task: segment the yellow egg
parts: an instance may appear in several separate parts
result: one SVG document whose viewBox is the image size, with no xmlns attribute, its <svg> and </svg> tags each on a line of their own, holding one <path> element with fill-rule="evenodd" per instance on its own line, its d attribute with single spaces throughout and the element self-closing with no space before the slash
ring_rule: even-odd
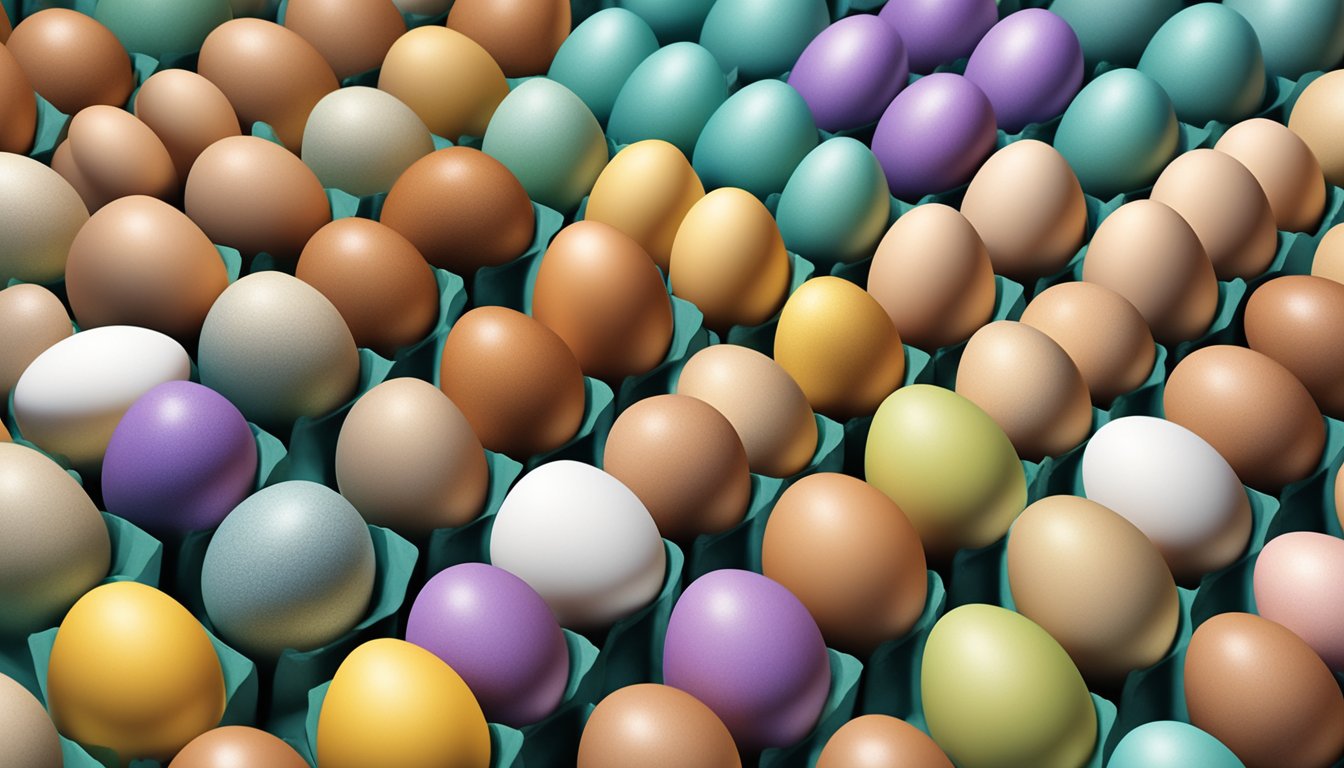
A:
<svg viewBox="0 0 1344 768">
<path fill-rule="evenodd" d="M 829 276 L 808 280 L 789 297 L 781 313 L 774 345 L 774 358 L 801 387 L 814 410 L 841 421 L 854 417 L 872 415 L 887 396 L 901 385 L 905 372 L 905 356 L 900 336 L 887 313 L 874 297 L 848 280 Z"/>
<path fill-rule="evenodd" d="M 703 186 L 684 154 L 675 146 L 662 140 L 647 140 L 631 144 L 618 152 L 598 177 L 590 194 L 584 218 L 609 224 L 639 242 L 664 272 L 668 272 L 674 238 L 683 219 L 694 204 L 706 195 Z"/>
<path fill-rule="evenodd" d="M 495 110 L 509 91 L 503 72 L 486 50 L 470 38 L 452 29 L 433 25 L 416 28 L 404 34 L 392 45 L 383 62 L 378 82 L 378 88 L 394 95 L 413 110 L 434 134 L 456 141 L 461 135 L 482 136 Z"/>
<path fill-rule="evenodd" d="M 132 758 L 148 758 L 166 762 L 192 739 L 217 725 L 225 710 L 224 676 L 213 645 L 201 624 L 182 606 L 161 591 L 135 582 L 116 582 L 92 589 L 69 610 L 55 637 L 48 668 L 48 704 L 59 732 L 77 742 L 111 748 L 127 763 Z"/>
<path fill-rule="evenodd" d="M 317 733 L 317 760 L 321 768 L 487 768 L 490 763 L 490 738 L 487 724 L 477 701 L 461 677 L 434 654 L 408 642 L 388 637 L 366 642 L 347 655 L 332 680 L 320 712 Z"/>
</svg>

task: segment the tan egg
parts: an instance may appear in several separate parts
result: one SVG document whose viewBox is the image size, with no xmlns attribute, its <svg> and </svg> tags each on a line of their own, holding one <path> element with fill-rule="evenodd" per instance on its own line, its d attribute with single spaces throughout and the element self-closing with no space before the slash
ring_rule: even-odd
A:
<svg viewBox="0 0 1344 768">
<path fill-rule="evenodd" d="M 243 726 L 222 726 L 203 733 L 191 741 L 173 758 L 168 768 L 242 768 L 247 765 L 259 768 L 305 768 L 308 764 L 291 746 L 274 735 L 255 728 Z"/>
<path fill-rule="evenodd" d="M 300 149 L 308 115 L 322 97 L 338 88 L 337 78 L 321 54 L 300 35 L 275 23 L 259 19 L 237 18 L 218 26 L 205 39 L 199 55 L 198 72 L 216 85 L 231 103 L 244 130 L 248 130 L 253 122 L 260 121 L 269 124 L 286 147 L 296 152 Z"/>
<path fill-rule="evenodd" d="M 1228 345 L 1217 345 L 1195 351 L 1179 363 L 1169 376 L 1163 399 L 1166 418 L 1193 431 L 1211 445 L 1229 463 L 1243 483 L 1271 493 L 1312 473 L 1321 457 L 1325 439 L 1324 421 L 1308 390 L 1284 366 L 1259 351 Z"/>
<path fill-rule="evenodd" d="M 134 79 L 129 55 L 113 33 L 89 15 L 61 8 L 51 8 L 28 16 L 13 31 L 6 45 L 28 76 L 36 91 L 62 112 L 72 116 L 90 105 L 124 106 L 134 86 Z"/>
<path fill-rule="evenodd" d="M 3 423 L 0 423 L 0 442 L 10 442 L 12 438 L 8 430 Z"/>
<path fill-rule="evenodd" d="M 440 366 L 440 388 L 461 410 L 486 448 L 522 459 L 559 448 L 575 436 L 581 424 L 585 408 L 585 386 L 580 365 L 562 339 L 544 325 L 527 315 L 501 307 L 479 307 L 461 316 L 445 339 Z"/>
<path fill-rule="evenodd" d="M 953 764 L 929 736 L 909 723 L 887 715 L 874 714 L 858 717 L 846 723 L 831 736 L 818 758 L 815 768 L 953 768 Z"/>
<path fill-rule="evenodd" d="M 284 26 L 297 33 L 315 47 L 330 66 L 338 80 L 379 68 L 391 45 L 406 31 L 406 23 L 392 0 L 290 0 L 285 11 Z"/>
<path fill-rule="evenodd" d="M 500 66 L 507 77 L 520 77 L 545 74 L 555 54 L 571 30 L 571 9 L 568 0 L 459 0 L 453 4 L 446 22 L 447 26 L 471 38 L 483 47 Z"/>
<path fill-rule="evenodd" d="M 881 240 L 874 256 L 867 282 L 867 290 L 884 308 L 899 332 L 903 342 L 928 351 L 963 342 L 993 316 L 996 293 L 993 269 L 983 241 L 963 215 L 953 208 L 937 203 L 918 206 L 900 217 Z"/>
<path fill-rule="evenodd" d="M 52 284 L 62 278 L 69 246 L 80 228 L 90 215 L 79 195 L 61 175 L 42 163 L 23 155 L 0 152 L 0 247 L 0 286 L 12 280 Z"/>
<path fill-rule="evenodd" d="M 12 31 L 12 24 L 4 7 L 0 5 L 0 44 L 6 43 Z"/>
<path fill-rule="evenodd" d="M 26 768 L 59 768 L 64 765 L 61 743 L 55 726 L 41 703 L 26 689 L 15 680 L 4 674 L 0 674 L 0 757 L 9 765 Z M 0 17 L 4 13 L 0 7 Z"/>
<path fill-rule="evenodd" d="M 1344 417 L 1344 348 L 1340 345 L 1344 336 L 1344 285 L 1322 277 L 1298 275 L 1288 275 L 1268 281 L 1255 290 L 1246 306 L 1244 320 L 1245 334 L 1250 347 L 1276 360 L 1304 384 L 1323 413 L 1334 418 Z"/>
<path fill-rule="evenodd" d="M 789 298 L 782 309 L 774 343 L 774 359 L 801 387 L 813 410 L 841 421 L 873 414 L 885 398 L 902 384 L 905 373 L 905 354 L 900 335 L 881 305 L 869 294 L 851 282 L 837 277 L 826 276 L 805 281 Z"/>
<path fill-rule="evenodd" d="M 1321 239 L 1315 252 L 1311 271 L 1312 275 L 1323 277 L 1337 282 L 1344 283 L 1344 223 L 1330 228 Z"/>
<path fill-rule="evenodd" d="M 813 413 L 801 388 L 774 360 L 752 349 L 730 344 L 709 346 L 693 355 L 681 372 L 674 392 L 697 398 L 711 405 L 729 420 L 744 445 L 752 472 L 775 477 L 788 477 L 802 471 L 814 456 L 818 440 L 818 429 Z"/>
<path fill-rule="evenodd" d="M 394 378 L 376 386 L 357 400 L 341 427 L 335 454 L 335 471 L 339 490 L 370 524 L 386 526 L 406 535 L 423 536 L 436 529 L 465 525 L 481 513 L 489 485 L 489 471 L 482 445 L 461 410 L 446 396 L 429 382 L 410 378 Z"/>
<path fill-rule="evenodd" d="M 0 44 L 0 152 L 26 154 L 32 147 L 36 128 L 37 106 L 33 85 L 9 49 Z"/>
<path fill-rule="evenodd" d="M 400 36 L 387 51 L 379 74 L 378 87 L 392 94 L 413 109 L 434 134 L 456 141 L 463 135 L 479 137 L 483 135 L 492 115 L 509 90 L 504 74 L 490 54 L 469 37 L 446 27 L 427 26 L 414 29 Z"/>
<path fill-rule="evenodd" d="M 1027 306 L 1020 320 L 1051 337 L 1072 359 L 1087 384 L 1093 402 L 1100 407 L 1107 407 L 1115 397 L 1133 390 L 1142 384 L 1152 372 L 1156 354 L 1154 339 L 1143 317 L 1131 303 L 1115 292 L 1098 284 L 1085 282 L 1068 282 L 1053 286 L 1035 297 Z"/>
<path fill-rule="evenodd" d="M 1230 155 L 1243 164 L 1256 178 L 1266 195 L 1278 229 L 1292 231 L 1313 231 L 1321 220 L 1326 200 L 1326 186 L 1320 164 L 1304 141 L 1281 123 L 1262 118 L 1256 118 L 1233 125 L 1215 144 L 1214 149 Z"/>
<path fill-rule="evenodd" d="M 593 221 L 579 221 L 560 231 L 548 247 L 537 273 L 532 296 L 532 315 L 562 338 L 575 355 L 586 375 L 614 382 L 628 376 L 645 373 L 660 364 L 667 355 L 673 332 L 673 315 L 669 299 L 660 274 L 640 245 L 612 226 Z"/>
<path fill-rule="evenodd" d="M 999 321 L 985 326 L 973 335 L 966 346 L 957 371 L 955 390 L 985 411 L 1007 434 L 1021 458 L 1031 461 L 1064 454 L 1086 439 L 1091 429 L 1092 415 L 1090 396 L 1085 379 L 1064 349 L 1043 332 L 1021 322 Z"/>
<path fill-rule="evenodd" d="M 902 510 L 884 493 L 856 478 L 834 472 L 807 476 L 788 488 L 776 503 L 766 525 L 761 552 L 763 574 L 788 588 L 808 609 L 821 630 L 828 646 L 865 658 L 882 643 L 902 637 L 913 627 L 925 608 L 928 581 L 925 556 L 919 535 Z"/>
<path fill-rule="evenodd" d="M 274 143 L 250 135 L 221 139 L 203 151 L 194 165 L 185 185 L 184 210 L 215 243 L 231 246 L 248 255 L 265 252 L 282 261 L 296 259 L 311 235 L 331 220 L 330 205 L 321 184 L 311 170 L 296 156 Z"/>
<path fill-rule="evenodd" d="M 7 403 L 9 394 L 23 372 L 34 359 L 53 344 L 72 335 L 73 329 L 65 308 L 58 297 L 46 288 L 33 284 L 22 283 L 0 290 L 0 327 L 5 329 L 5 343 L 0 348 L 0 402 Z"/>
<path fill-rule="evenodd" d="M 1321 165 L 1327 183 L 1336 186 L 1344 186 L 1344 81 L 1344 71 L 1331 71 L 1313 80 L 1301 93 L 1294 104 L 1287 124 L 1289 129 L 1303 139 Z"/>
<path fill-rule="evenodd" d="M 179 180 L 171 158 L 164 144 L 148 126 L 130 113 L 116 107 L 96 105 L 86 108 L 74 116 L 68 127 L 68 137 L 52 157 L 52 167 L 74 187 L 91 213 L 116 199 L 132 195 L 144 195 L 165 200 L 176 200 Z"/>
<path fill-rule="evenodd" d="M 1256 178 L 1247 168 L 1230 155 L 1210 149 L 1196 149 L 1178 156 L 1159 176 L 1152 190 L 1151 199 L 1168 205 L 1187 221 L 1201 242 L 1219 280 L 1254 277 L 1264 271 L 1272 261 L 1276 248 L 1276 233 L 1274 217 L 1268 199 Z"/>
<path fill-rule="evenodd" d="M 318 289 L 341 313 L 358 346 L 367 347 L 389 358 L 399 349 L 422 340 L 433 329 L 439 311 L 439 292 L 433 271 L 411 243 L 394 230 L 378 222 L 354 217 L 335 220 L 319 229 L 304 247 L 297 264 L 295 276 Z"/>
<path fill-rule="evenodd" d="M 669 270 L 672 248 L 678 228 L 688 212 L 705 194 L 704 187 L 684 154 L 672 144 L 659 140 L 645 140 L 628 145 L 615 155 L 599 175 L 589 196 L 584 219 L 603 222 L 615 227 L 638 242 L 665 273 Z"/>
<path fill-rule="evenodd" d="M 1083 265 L 1083 281 L 1106 287 L 1128 300 L 1146 320 L 1154 337 L 1160 344 L 1172 345 L 1197 338 L 1209 328 L 1217 309 L 1218 289 L 1214 268 L 1195 232 L 1180 214 L 1165 204 L 1150 200 L 1138 200 L 1126 204 L 1111 213 L 1099 226 L 1088 246 Z"/>
<path fill-rule="evenodd" d="M 669 274 L 673 293 L 697 305 L 704 315 L 706 327 L 722 332 L 735 325 L 752 326 L 764 323 L 780 309 L 788 293 L 791 266 L 779 229 L 766 207 L 752 194 L 738 188 L 720 188 L 709 193 L 695 203 L 685 215 L 677 231 L 670 258 Z"/>
<path fill-rule="evenodd" d="M 137 92 L 133 104 L 135 115 L 153 130 L 168 151 L 178 175 L 179 185 L 184 183 L 195 160 L 206 147 L 221 139 L 241 134 L 238 118 L 226 96 L 211 82 L 195 72 L 179 69 L 170 69 L 158 72 L 147 79 Z"/>
<path fill-rule="evenodd" d="M 1050 145 L 1033 139 L 1012 143 L 997 151 L 984 163 L 971 181 L 960 207 L 961 212 L 974 227 L 986 246 L 995 272 L 1023 283 L 1061 271 L 1082 245 L 1087 223 L 1086 205 L 1082 189 L 1068 162 Z"/>
<path fill-rule="evenodd" d="M 634 765 L 643 768 L 741 768 L 741 759 L 731 734 L 711 709 L 688 693 L 672 687 L 656 684 L 638 684 L 619 689 L 605 697 L 593 710 L 583 729 L 577 756 L 577 768 L 627 768 Z"/>
</svg>

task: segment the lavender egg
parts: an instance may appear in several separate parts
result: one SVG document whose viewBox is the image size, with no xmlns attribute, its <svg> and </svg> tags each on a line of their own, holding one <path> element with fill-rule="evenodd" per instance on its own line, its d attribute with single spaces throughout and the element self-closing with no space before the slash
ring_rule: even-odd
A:
<svg viewBox="0 0 1344 768">
<path fill-rule="evenodd" d="M 787 81 L 804 97 L 819 129 L 833 132 L 853 129 L 875 122 L 908 81 L 909 71 L 905 47 L 900 35 L 890 26 L 874 15 L 854 15 L 840 20 L 823 30 L 802 52 Z"/>
<path fill-rule="evenodd" d="M 1079 91 L 1083 78 L 1084 58 L 1078 38 L 1072 27 L 1059 16 L 1044 9 L 1030 8 L 1007 16 L 984 35 L 967 62 L 965 77 L 980 87 L 991 103 L 1000 128 L 1013 134 L 1030 124 L 1047 121 L 1061 114 Z"/>
<path fill-rule="evenodd" d="M 880 12 L 880 18 L 896 29 L 905 43 L 911 71 L 927 75 L 937 67 L 969 56 L 985 33 L 999 20 L 996 0 L 888 0 Z"/>
<path fill-rule="evenodd" d="M 956 74 L 937 73 L 916 80 L 894 99 L 878 122 L 871 146 L 882 167 L 892 194 L 900 199 L 913 202 L 926 195 L 943 192 L 967 183 L 994 148 L 996 136 L 994 112 L 987 97 L 974 83 Z"/>
<path fill-rule="evenodd" d="M 667 627 L 663 665 L 664 683 L 692 694 L 717 714 L 730 731 L 739 748 L 748 753 L 794 744 L 809 733 L 821 715 L 831 682 L 828 654 L 820 630 L 802 603 L 786 588 L 763 575 L 743 570 L 727 569 L 709 572 L 690 585 L 676 603 Z"/>
<path fill-rule="evenodd" d="M 153 532 L 180 535 L 214 527 L 252 491 L 258 464 L 256 441 L 244 416 L 230 401 L 210 388 L 188 381 L 171 381 L 152 388 L 132 404 L 117 425 L 108 445 L 102 468 L 102 491 L 107 510 Z"/>
</svg>

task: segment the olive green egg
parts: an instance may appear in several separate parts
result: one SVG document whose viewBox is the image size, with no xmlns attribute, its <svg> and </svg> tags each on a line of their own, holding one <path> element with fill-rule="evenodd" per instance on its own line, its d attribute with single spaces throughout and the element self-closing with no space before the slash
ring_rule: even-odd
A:
<svg viewBox="0 0 1344 768">
<path fill-rule="evenodd" d="M 193 0 L 186 2 L 179 0 L 98 0 L 93 17 L 113 32 L 128 51 L 146 54 L 162 60 L 170 59 L 197 52 L 208 34 L 216 27 L 234 18 L 229 0 Z"/>
<path fill-rule="evenodd" d="M 707 190 L 722 187 L 740 187 L 763 200 L 771 194 L 782 191 L 794 170 L 818 142 L 818 132 L 810 109 L 796 90 L 779 80 L 764 80 L 747 86 L 728 98 L 710 118 L 695 145 L 691 164 Z"/>
<path fill-rule="evenodd" d="M 869 148 L 853 138 L 840 137 L 824 141 L 804 157 L 790 177 L 778 202 L 776 218 L 787 249 L 815 262 L 855 262 L 872 255 L 886 228 L 890 214 L 890 196 L 882 168 Z"/>
<path fill-rule="evenodd" d="M 1182 8 L 1182 0 L 1126 0 L 1120 3 L 1113 0 L 1054 0 L 1049 10 L 1064 19 L 1076 32 L 1089 70 L 1101 61 L 1116 67 L 1132 67 L 1137 64 L 1151 37 L 1167 20 Z"/>
<path fill-rule="evenodd" d="M 1155 33 L 1140 59 L 1138 69 L 1152 78 L 1169 94 L 1179 120 L 1199 127 L 1213 121 L 1233 123 L 1253 115 L 1261 106 L 1266 86 L 1265 62 L 1256 32 L 1242 15 L 1219 3 L 1201 3 L 1186 8 L 1173 16 Z"/>
<path fill-rule="evenodd" d="M 636 14 L 621 8 L 608 8 L 591 16 L 574 29 L 558 50 L 551 64 L 548 77 L 573 91 L 587 106 L 600 123 L 606 124 L 619 91 L 635 68 L 658 48 L 658 41 L 647 23 Z"/>
<path fill-rule="evenodd" d="M 799 56 L 813 38 L 831 23 L 826 0 L 717 0 L 709 11 L 700 34 L 700 43 L 712 53 L 725 73 L 736 71 L 739 82 L 750 82 L 762 79 L 779 77 L 791 69 Z"/>
<path fill-rule="evenodd" d="M 661 139 L 678 147 L 689 158 L 706 123 L 728 97 L 727 82 L 712 55 L 700 45 L 688 42 L 678 42 L 664 47 L 646 58 L 626 79 L 613 104 L 608 125 L 608 133 L 617 144 L 624 145 L 647 139 Z"/>
<path fill-rule="evenodd" d="M 931 631 L 923 654 L 920 686 L 929 735 L 960 768 L 1009 768 L 1021 765 L 1037 768 L 1080 768 L 1094 751 L 1098 730 L 1095 707 L 1082 677 L 1063 648 L 1044 630 L 1022 615 L 993 605 L 971 604 L 954 609 L 939 620 Z"/>
<path fill-rule="evenodd" d="M 1118 69 L 1104 73 L 1082 89 L 1061 117 L 1053 145 L 1069 163 L 1085 192 L 1107 201 L 1117 195 L 1151 186 L 1178 149 L 1179 127 L 1173 106 L 1165 91 L 1151 78 L 1136 69 Z"/>
<path fill-rule="evenodd" d="M 631 11 L 640 16 L 651 28 L 662 45 L 683 41 L 692 41 L 698 38 L 707 16 L 715 0 L 677 0 L 673 3 L 666 0 L 617 0 L 616 5 Z"/>
<path fill-rule="evenodd" d="M 1269 75 L 1295 80 L 1307 72 L 1333 69 L 1344 56 L 1344 4 L 1337 0 L 1224 0 L 1224 4 L 1244 16 L 1254 29 L 1260 42 Z"/>
</svg>

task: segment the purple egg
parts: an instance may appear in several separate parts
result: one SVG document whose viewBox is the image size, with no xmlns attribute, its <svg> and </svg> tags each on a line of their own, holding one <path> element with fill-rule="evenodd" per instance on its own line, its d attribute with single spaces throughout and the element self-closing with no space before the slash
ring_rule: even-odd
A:
<svg viewBox="0 0 1344 768">
<path fill-rule="evenodd" d="M 997 0 L 889 0 L 880 12 L 880 18 L 896 29 L 905 43 L 911 71 L 922 74 L 930 73 L 938 66 L 969 56 L 981 38 L 998 20 Z"/>
<path fill-rule="evenodd" d="M 857 15 L 842 19 L 831 25 L 814 38 L 797 60 L 787 82 L 804 97 L 820 129 L 833 132 L 857 128 L 875 122 L 907 82 L 909 74 L 904 43 L 892 27 L 873 15 Z"/>
<path fill-rule="evenodd" d="M 562 630 L 543 598 L 523 580 L 496 566 L 467 562 L 443 570 L 427 582 L 414 601 L 407 623 L 406 640 L 434 653 L 460 675 L 476 697 L 488 721 L 516 727 L 532 724 L 551 714 L 562 700 L 569 676 L 569 654 Z"/>
<path fill-rule="evenodd" d="M 107 511 L 153 532 L 177 535 L 213 528 L 252 491 L 258 463 L 257 445 L 246 419 L 232 403 L 210 388 L 188 381 L 171 381 L 152 388 L 132 404 L 117 425 L 108 445 L 102 468 L 102 491 Z"/>
<path fill-rule="evenodd" d="M 992 104 L 999 127 L 1011 134 L 1030 124 L 1047 121 L 1061 114 L 1079 91 L 1083 78 L 1084 56 L 1076 34 L 1067 22 L 1047 9 L 1031 8 L 1009 15 L 987 32 L 970 57 L 964 76 L 980 87 Z"/>
<path fill-rule="evenodd" d="M 918 79 L 895 98 L 878 123 L 871 146 L 885 173 L 892 195 L 912 203 L 925 195 L 940 193 L 967 183 L 994 148 L 996 139 L 994 112 L 984 93 L 966 78 L 951 73 L 938 73 Z"/>
<path fill-rule="evenodd" d="M 677 601 L 668 624 L 663 657 L 663 682 L 696 696 L 722 719 L 742 751 L 751 752 L 794 744 L 807 735 L 819 720 L 832 683 L 828 655 L 821 633 L 807 609 L 788 589 L 766 577 L 751 571 L 728 569 L 709 572 L 691 584 Z"/>
</svg>

